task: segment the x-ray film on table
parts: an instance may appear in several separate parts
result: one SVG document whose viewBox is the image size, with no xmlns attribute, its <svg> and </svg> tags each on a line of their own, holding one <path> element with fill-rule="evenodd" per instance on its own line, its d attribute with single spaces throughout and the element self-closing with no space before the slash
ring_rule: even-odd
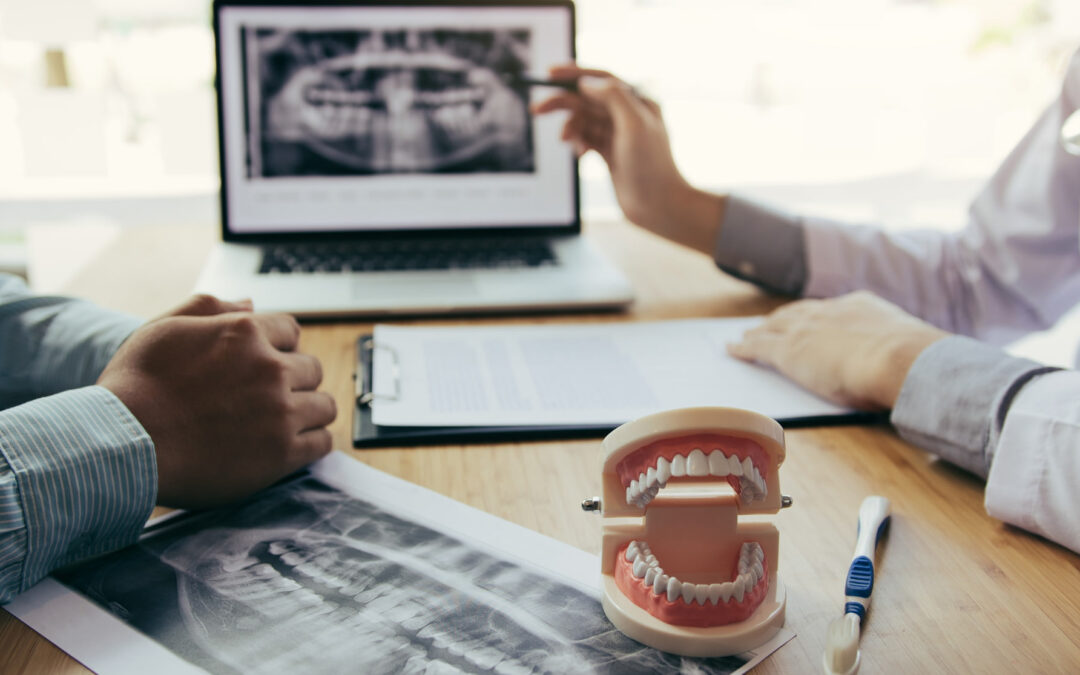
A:
<svg viewBox="0 0 1080 675">
<path fill-rule="evenodd" d="M 130 548 L 65 571 L 59 579 L 97 604 L 93 612 L 107 611 L 140 639 L 152 639 L 180 661 L 212 673 L 576 673 L 735 672 L 765 655 L 707 660 L 688 660 L 649 649 L 623 636 L 604 618 L 592 580 L 599 566 L 595 557 L 368 468 L 338 453 L 319 464 L 313 474 L 270 489 L 240 506 L 187 517 Z M 109 622 L 82 617 L 90 626 L 71 630 L 85 637 Z M 59 602 L 36 602 L 30 596 L 23 605 L 39 609 Z M 143 664 L 144 671 L 169 672 L 165 665 Z M 103 635 L 94 642 L 116 645 L 118 637 Z M 64 649 L 66 638 L 42 632 Z M 93 659 L 71 652 L 96 671 Z M 33 616 L 24 616 L 20 605 L 15 612 L 34 627 Z"/>
</svg>

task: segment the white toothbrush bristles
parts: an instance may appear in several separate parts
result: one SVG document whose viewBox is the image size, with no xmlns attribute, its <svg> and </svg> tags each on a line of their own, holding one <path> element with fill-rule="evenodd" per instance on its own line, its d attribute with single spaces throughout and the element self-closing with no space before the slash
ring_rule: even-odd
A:
<svg viewBox="0 0 1080 675">
<path fill-rule="evenodd" d="M 860 659 L 859 646 L 860 618 L 855 613 L 849 613 L 833 621 L 828 628 L 826 646 L 823 659 L 824 671 L 830 675 L 851 675 L 858 671 Z"/>
</svg>

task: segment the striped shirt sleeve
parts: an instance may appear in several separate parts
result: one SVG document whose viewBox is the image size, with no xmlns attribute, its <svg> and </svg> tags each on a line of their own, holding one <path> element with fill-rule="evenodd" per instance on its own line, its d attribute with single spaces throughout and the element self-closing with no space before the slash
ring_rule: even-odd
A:
<svg viewBox="0 0 1080 675">
<path fill-rule="evenodd" d="M 6 602 L 56 568 L 130 544 L 136 540 L 155 504 L 157 480 L 154 447 L 149 436 L 128 409 L 106 388 L 91 386 L 49 396 L 0 412 L 0 602 Z"/>
<path fill-rule="evenodd" d="M 89 302 L 60 296 L 34 295 L 18 277 L 0 274 L 0 408 L 9 407 L 39 397 L 93 384 L 120 345 L 141 322 L 135 317 L 101 308 Z"/>
</svg>

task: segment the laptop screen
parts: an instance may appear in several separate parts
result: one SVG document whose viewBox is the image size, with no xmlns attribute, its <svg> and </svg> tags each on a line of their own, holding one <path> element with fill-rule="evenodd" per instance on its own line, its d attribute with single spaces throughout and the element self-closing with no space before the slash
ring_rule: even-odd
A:
<svg viewBox="0 0 1080 675">
<path fill-rule="evenodd" d="M 495 4 L 253 4 L 223 0 L 215 5 L 219 74 L 219 113 L 224 233 L 226 240 L 284 234 L 507 228 L 577 231 L 578 223 L 577 165 L 571 150 L 559 141 L 559 116 L 534 117 L 528 110 L 530 99 L 546 93 L 521 83 L 523 78 L 545 76 L 549 66 L 573 59 L 573 11 L 570 2 Z"/>
</svg>

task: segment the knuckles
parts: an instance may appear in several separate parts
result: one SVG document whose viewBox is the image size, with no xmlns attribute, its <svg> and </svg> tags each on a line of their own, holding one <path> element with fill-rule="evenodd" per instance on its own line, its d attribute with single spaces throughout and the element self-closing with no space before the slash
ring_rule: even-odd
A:
<svg viewBox="0 0 1080 675">
<path fill-rule="evenodd" d="M 290 315 L 283 315 L 287 325 L 291 331 L 291 339 L 294 346 L 299 343 L 299 341 L 301 334 L 301 327 L 299 321 L 294 317 Z"/>
<path fill-rule="evenodd" d="M 264 353 L 256 358 L 255 365 L 259 376 L 257 379 L 273 390 L 278 391 L 288 389 L 289 371 L 288 365 L 275 353 Z"/>
<path fill-rule="evenodd" d="M 220 320 L 223 322 L 225 329 L 227 333 L 243 339 L 254 339 L 260 335 L 261 329 L 257 319 L 256 315 L 243 313 L 222 316 Z"/>
<path fill-rule="evenodd" d="M 336 401 L 332 395 L 321 391 L 327 402 L 327 414 L 329 419 L 328 422 L 332 421 L 337 418 L 338 413 L 338 409 Z"/>
<path fill-rule="evenodd" d="M 183 308 L 190 311 L 201 314 L 211 314 L 220 312 L 223 308 L 221 301 L 216 297 L 209 294 L 202 293 L 192 296 Z"/>
<path fill-rule="evenodd" d="M 332 450 L 333 444 L 333 440 L 332 435 L 328 429 L 322 429 L 315 432 L 315 450 L 318 456 L 323 456 L 327 454 Z"/>
</svg>

